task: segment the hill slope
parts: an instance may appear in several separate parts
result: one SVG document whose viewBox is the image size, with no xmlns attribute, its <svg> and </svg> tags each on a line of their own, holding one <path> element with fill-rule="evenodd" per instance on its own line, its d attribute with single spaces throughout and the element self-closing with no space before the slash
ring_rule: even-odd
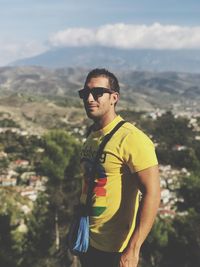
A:
<svg viewBox="0 0 200 267">
<path fill-rule="evenodd" d="M 121 71 L 119 70 L 115 72 L 119 78 L 121 89 L 121 98 L 124 103 L 128 105 L 133 103 L 138 107 L 142 106 L 138 102 L 142 101 L 144 110 L 147 107 L 161 107 L 166 108 L 177 101 L 185 103 L 189 101 L 199 101 L 200 97 L 200 74 L 169 72 L 154 72 L 130 71 Z M 34 97 L 34 99 L 47 98 L 61 101 L 65 98 L 69 105 L 78 105 L 80 102 L 77 95 L 77 90 L 83 86 L 84 80 L 88 70 L 81 68 L 51 69 L 40 67 L 8 67 L 4 68 L 0 68 L 0 94 L 4 96 L 12 94 L 25 94 Z"/>
<path fill-rule="evenodd" d="M 190 72 L 200 72 L 200 50 L 150 50 L 122 49 L 97 46 L 92 46 L 90 47 L 72 47 L 53 49 L 34 57 L 21 60 L 11 63 L 12 66 L 28 66 L 33 65 L 53 68 L 74 67 L 82 67 L 93 68 L 99 66 L 108 68 L 114 70 L 120 69 L 156 71 L 167 71 Z"/>
</svg>

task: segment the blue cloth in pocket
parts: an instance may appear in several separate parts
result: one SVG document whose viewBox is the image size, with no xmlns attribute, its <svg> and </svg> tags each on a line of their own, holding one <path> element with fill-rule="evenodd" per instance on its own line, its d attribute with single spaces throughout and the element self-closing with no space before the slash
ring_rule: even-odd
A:
<svg viewBox="0 0 200 267">
<path fill-rule="evenodd" d="M 69 247 L 72 253 L 72 254 L 76 255 L 87 252 L 89 245 L 89 216 L 79 216 L 75 218 L 71 225 L 69 233 Z"/>
</svg>

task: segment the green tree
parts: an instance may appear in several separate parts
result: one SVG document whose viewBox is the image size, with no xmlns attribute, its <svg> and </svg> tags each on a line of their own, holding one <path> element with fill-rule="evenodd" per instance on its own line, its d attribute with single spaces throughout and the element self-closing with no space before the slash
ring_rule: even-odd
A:
<svg viewBox="0 0 200 267">
<path fill-rule="evenodd" d="M 174 231 L 173 235 L 170 235 L 169 241 L 168 248 L 165 252 L 165 257 L 166 266 L 179 267 L 196 267 L 200 266 L 200 253 L 199 255 L 200 247 L 200 215 L 193 209 L 188 210 L 186 215 L 179 215 L 174 219 L 173 224 Z"/>
<path fill-rule="evenodd" d="M 74 138 L 64 131 L 57 131 L 53 130 L 44 136 L 44 149 L 43 159 L 38 169 L 41 175 L 47 176 L 48 180 L 46 184 L 46 197 L 40 197 L 35 205 L 33 213 L 28 224 L 29 229 L 25 246 L 31 248 L 30 250 L 26 249 L 28 257 L 23 262 L 23 267 L 30 265 L 35 267 L 52 266 L 69 266 L 70 257 L 67 253 L 66 243 L 67 233 L 73 210 L 73 206 L 75 205 L 80 187 L 79 171 L 79 143 Z"/>
<path fill-rule="evenodd" d="M 187 211 L 193 209 L 195 212 L 200 214 L 200 177 L 199 173 L 195 172 L 193 173 L 191 173 L 191 175 L 182 177 L 180 183 L 181 181 L 180 189 L 178 190 L 178 194 L 179 198 L 183 199 L 183 201 L 179 201 L 177 204 L 179 212 L 180 211 Z"/>
<path fill-rule="evenodd" d="M 25 220 L 26 216 L 23 212 L 21 208 L 22 205 L 29 205 L 25 199 L 20 196 L 20 194 L 11 188 L 1 188 L 0 191 L 0 249 L 0 266 L 14 267 L 18 266 L 22 253 L 23 242 L 24 238 L 24 233 L 19 230 L 20 225 L 22 220 Z"/>
<path fill-rule="evenodd" d="M 30 215 L 27 221 L 27 226 L 28 230 L 25 237 L 23 247 L 23 255 L 20 263 L 20 267 L 24 267 L 29 266 L 36 267 L 49 266 L 48 263 L 54 255 L 51 255 L 51 248 L 54 241 L 54 237 L 52 232 L 54 228 L 54 215 L 50 207 L 49 197 L 46 193 L 41 193 L 34 204 L 32 213 Z"/>
<path fill-rule="evenodd" d="M 144 267 L 157 267 L 164 266 L 166 260 L 165 259 L 164 255 L 168 248 L 169 241 L 170 235 L 173 235 L 174 231 L 172 224 L 172 222 L 173 222 L 171 218 L 163 218 L 159 216 L 158 216 L 150 233 L 142 248 L 142 253 L 141 266 Z"/>
<path fill-rule="evenodd" d="M 0 161 L 0 172 L 1 172 L 7 168 L 8 168 L 9 164 L 9 162 L 8 158 L 1 158 Z"/>
<path fill-rule="evenodd" d="M 11 127 L 20 128 L 20 127 L 16 122 L 11 119 L 4 119 L 0 120 L 0 127 Z"/>
<path fill-rule="evenodd" d="M 194 134 L 191 127 L 190 128 L 188 119 L 180 117 L 176 118 L 174 116 L 171 112 L 167 112 L 160 117 L 159 117 L 155 123 L 155 128 L 151 130 L 153 130 L 153 135 L 158 142 L 167 146 L 167 148 L 171 148 L 175 145 L 179 144 L 180 145 L 186 145 L 186 146 L 191 144 L 194 137 Z"/>
<path fill-rule="evenodd" d="M 200 253 L 199 255 L 200 247 L 200 193 L 200 177 L 198 173 L 192 173 L 191 175 L 182 177 L 180 181 L 180 188 L 178 189 L 177 196 L 179 200 L 176 204 L 177 208 L 175 217 L 171 219 L 167 218 L 158 218 L 148 238 L 143 247 L 142 267 L 191 267 L 196 267 L 200 266 Z"/>
</svg>

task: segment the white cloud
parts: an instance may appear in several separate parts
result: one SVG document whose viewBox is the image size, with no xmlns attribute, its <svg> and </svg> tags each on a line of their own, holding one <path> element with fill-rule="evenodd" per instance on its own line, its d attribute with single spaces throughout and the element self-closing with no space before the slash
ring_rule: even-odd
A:
<svg viewBox="0 0 200 267">
<path fill-rule="evenodd" d="M 98 45 L 128 49 L 136 48 L 141 49 L 200 49 L 200 26 L 192 27 L 186 27 L 174 25 L 163 25 L 159 23 L 155 23 L 151 25 L 139 25 L 119 23 L 117 24 L 110 24 L 101 26 L 95 29 L 93 28 L 69 28 L 51 35 L 47 44 L 37 41 L 14 41 L 8 40 L 0 41 L 0 66 L 2 66 L 19 59 L 35 56 L 44 52 L 53 47 L 78 46 L 83 46 Z"/>
<path fill-rule="evenodd" d="M 60 31 L 54 34 L 50 37 L 49 42 L 53 47 L 77 46 L 101 45 L 105 46 L 122 48 L 127 49 L 135 48 L 164 49 L 200 49 L 200 27 L 186 27 L 174 25 L 164 25 L 157 23 L 150 25 L 138 25 L 128 24 L 118 23 L 120 24 L 105 25 L 95 29 L 85 28 L 69 28 L 63 31 Z"/>
<path fill-rule="evenodd" d="M 23 58 L 35 56 L 46 51 L 48 49 L 47 46 L 35 41 L 24 42 L 10 41 L 6 40 L 4 41 L 0 41 L 0 66 L 3 66 L 9 63 L 19 59 L 23 59 Z"/>
<path fill-rule="evenodd" d="M 55 34 L 51 36 L 49 41 L 51 45 L 56 46 L 77 46 L 81 45 L 85 46 L 86 45 L 90 45 L 94 44 L 96 40 L 95 33 L 93 30 L 84 28 L 70 28 L 63 31 L 60 31 Z"/>
</svg>

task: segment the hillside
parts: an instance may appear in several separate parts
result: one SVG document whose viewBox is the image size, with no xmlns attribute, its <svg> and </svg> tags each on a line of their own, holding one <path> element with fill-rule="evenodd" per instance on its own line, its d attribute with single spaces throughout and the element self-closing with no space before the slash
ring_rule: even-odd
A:
<svg viewBox="0 0 200 267">
<path fill-rule="evenodd" d="M 49 51 L 30 58 L 27 58 L 10 63 L 11 66 L 28 66 L 33 65 L 51 68 L 62 68 L 71 67 L 75 68 L 80 67 L 89 68 L 93 68 L 97 66 L 101 66 L 114 70 L 131 70 L 162 71 L 168 71 L 187 72 L 196 73 L 200 72 L 200 50 L 161 50 L 139 49 L 122 49 L 110 47 L 96 46 L 88 46 L 84 47 L 67 47 L 47 50 Z"/>
<path fill-rule="evenodd" d="M 82 102 L 77 95 L 77 90 L 83 86 L 84 80 L 89 69 L 80 68 L 50 69 L 42 67 L 4 67 L 0 69 L 0 112 L 12 114 L 17 121 L 22 121 L 24 125 L 35 128 L 36 124 L 43 128 L 50 128 L 69 123 L 81 123 L 81 119 L 85 118 Z M 157 108 L 168 110 L 182 111 L 193 108 L 198 110 L 200 106 L 200 74 L 169 72 L 158 72 L 126 71 L 117 71 L 116 73 L 119 78 L 121 90 L 121 100 L 117 108 L 154 111 Z"/>
</svg>

